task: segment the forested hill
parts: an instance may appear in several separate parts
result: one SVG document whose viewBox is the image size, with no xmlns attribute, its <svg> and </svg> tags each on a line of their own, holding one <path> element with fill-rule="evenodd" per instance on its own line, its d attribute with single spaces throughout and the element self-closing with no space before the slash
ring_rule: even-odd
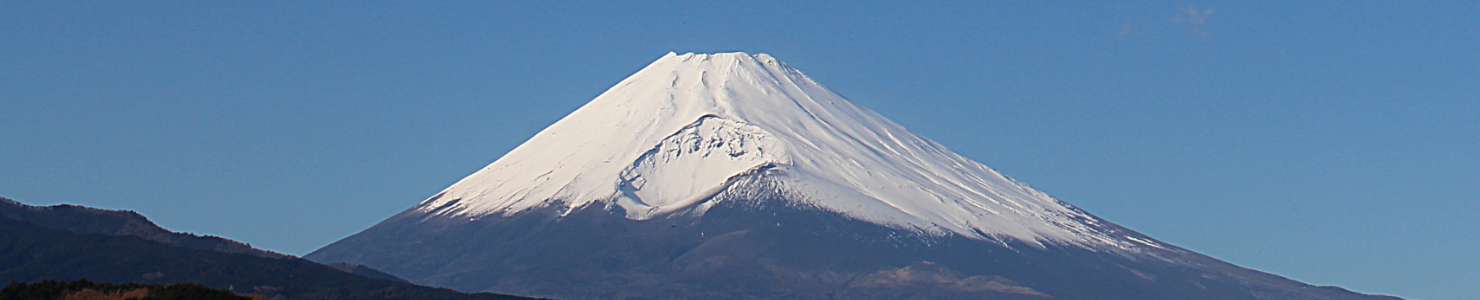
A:
<svg viewBox="0 0 1480 300">
<path fill-rule="evenodd" d="M 117 236 L 135 236 L 149 240 L 189 248 L 231 253 L 242 253 L 265 257 L 287 257 L 287 255 L 254 248 L 247 244 L 228 239 L 212 236 L 199 236 L 194 234 L 173 232 L 158 226 L 142 215 L 132 211 L 118 210 L 109 210 L 72 205 L 34 206 L 21 203 L 0 196 L 0 217 L 4 217 L 24 221 L 46 227 L 66 230 L 79 233 L 90 233 Z"/>
<path fill-rule="evenodd" d="M 40 225 L 7 217 L 0 217 L 0 282 L 37 282 L 45 280 L 70 281 L 85 278 L 98 282 L 155 284 L 192 283 L 248 294 L 295 299 L 404 299 L 456 300 L 533 299 L 521 297 L 484 293 L 470 294 L 383 279 L 374 279 L 352 274 L 296 257 L 264 257 L 241 253 L 230 253 L 182 247 L 131 235 L 112 235 L 93 233 L 82 233 Z M 78 219 L 79 224 L 107 228 L 98 224 L 104 221 Z"/>
</svg>

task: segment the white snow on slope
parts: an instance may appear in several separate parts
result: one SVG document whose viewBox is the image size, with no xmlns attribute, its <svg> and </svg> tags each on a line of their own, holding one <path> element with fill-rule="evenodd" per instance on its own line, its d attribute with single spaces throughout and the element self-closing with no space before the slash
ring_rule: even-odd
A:
<svg viewBox="0 0 1480 300">
<path fill-rule="evenodd" d="M 765 54 L 668 54 L 621 82 L 491 164 L 418 205 L 417 211 L 466 217 L 514 213 L 560 201 L 574 208 L 599 201 L 613 201 L 627 212 L 630 219 L 641 220 L 690 207 L 721 190 L 727 179 L 761 166 L 776 165 L 795 175 L 793 189 L 810 190 L 812 204 L 862 220 L 935 234 L 955 233 L 974 238 L 1011 238 L 1035 244 L 1046 242 L 1080 245 L 1111 245 L 1125 249 L 1127 242 L 1113 239 L 1085 224 L 1094 218 L 915 134 L 873 112 L 853 104 L 794 69 Z"/>
</svg>

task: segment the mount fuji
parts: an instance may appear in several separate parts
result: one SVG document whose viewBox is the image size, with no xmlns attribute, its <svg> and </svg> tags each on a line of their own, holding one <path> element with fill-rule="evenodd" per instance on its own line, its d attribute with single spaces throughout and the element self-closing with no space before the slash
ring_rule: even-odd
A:
<svg viewBox="0 0 1480 300">
<path fill-rule="evenodd" d="M 317 262 L 363 264 L 417 283 L 454 289 L 569 299 L 1397 299 L 1311 285 L 1240 267 L 1163 242 L 1099 218 L 953 152 L 851 102 L 767 54 L 668 54 L 616 85 L 497 160 L 415 206 L 372 227 L 304 256 Z"/>
</svg>

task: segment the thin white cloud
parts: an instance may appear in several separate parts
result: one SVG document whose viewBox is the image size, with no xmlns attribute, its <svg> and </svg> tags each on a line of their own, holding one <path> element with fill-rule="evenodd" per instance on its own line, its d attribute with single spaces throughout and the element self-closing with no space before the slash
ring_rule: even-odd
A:
<svg viewBox="0 0 1480 300">
<path fill-rule="evenodd" d="M 1199 10 L 1193 6 L 1189 5 L 1180 8 L 1177 14 L 1171 19 L 1175 23 L 1186 24 L 1193 33 L 1200 36 L 1205 36 L 1209 33 L 1202 28 L 1207 22 L 1209 18 L 1215 11 L 1211 8 L 1203 10 Z"/>
</svg>

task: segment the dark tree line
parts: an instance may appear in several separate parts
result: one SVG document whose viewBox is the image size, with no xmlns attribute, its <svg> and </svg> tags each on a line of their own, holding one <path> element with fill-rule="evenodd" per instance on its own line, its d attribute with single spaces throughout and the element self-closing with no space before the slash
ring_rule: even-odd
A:
<svg viewBox="0 0 1480 300">
<path fill-rule="evenodd" d="M 84 278 L 73 281 L 65 281 L 45 280 L 33 283 L 13 282 L 0 291 L 0 299 L 11 300 L 54 300 L 61 299 L 67 295 L 89 290 L 100 292 L 104 294 L 112 294 L 144 289 L 148 290 L 148 295 L 140 300 L 252 300 L 253 297 L 238 295 L 226 290 L 216 289 L 193 283 L 179 283 L 166 285 L 156 284 L 123 283 L 119 284 L 111 283 L 97 283 Z"/>
</svg>

